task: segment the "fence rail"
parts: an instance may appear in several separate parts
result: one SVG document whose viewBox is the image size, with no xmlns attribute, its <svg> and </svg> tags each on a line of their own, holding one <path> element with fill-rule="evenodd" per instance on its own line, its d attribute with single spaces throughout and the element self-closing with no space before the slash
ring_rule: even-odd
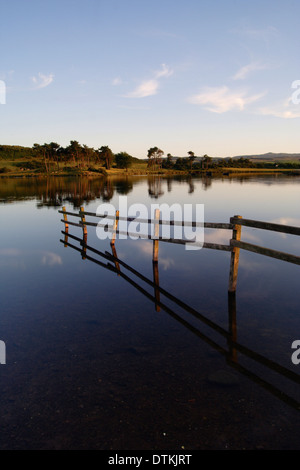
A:
<svg viewBox="0 0 300 470">
<path fill-rule="evenodd" d="M 300 227 L 291 226 L 273 223 L 253 220 L 249 219 L 247 219 L 239 218 L 235 216 L 231 218 L 230 219 L 231 224 L 235 224 L 243 226 L 251 227 L 266 230 L 296 235 L 300 235 Z"/>
<path fill-rule="evenodd" d="M 111 234 L 111 245 L 114 245 L 117 234 L 127 235 L 132 237 L 149 239 L 153 240 L 153 262 L 158 262 L 158 256 L 159 242 L 181 244 L 192 243 L 196 246 L 200 246 L 204 248 L 231 252 L 228 291 L 232 293 L 236 291 L 240 249 L 252 252 L 284 261 L 295 264 L 300 265 L 300 256 L 295 255 L 248 243 L 241 240 L 242 225 L 243 226 L 295 235 L 300 235 L 300 227 L 291 226 L 268 222 L 259 221 L 248 219 L 244 219 L 239 215 L 232 216 L 229 223 L 206 222 L 163 220 L 160 217 L 160 212 L 157 208 L 154 219 L 145 219 L 132 216 L 120 216 L 117 210 L 115 215 L 99 214 L 92 212 L 86 211 L 81 207 L 79 213 L 67 211 L 64 206 L 58 212 L 64 215 L 62 221 L 65 225 L 65 230 L 68 231 L 69 225 L 82 228 L 84 236 L 87 237 L 87 226 L 97 227 L 100 222 L 87 221 L 85 217 L 95 217 L 99 219 L 111 220 L 114 224 L 108 230 Z M 215 243 L 199 242 L 187 239 L 166 238 L 159 234 L 159 227 L 164 225 L 172 227 L 178 226 L 195 228 L 200 227 L 211 229 L 215 229 L 232 230 L 232 235 L 228 245 Z M 127 230 L 120 230 L 118 225 L 119 221 L 134 222 L 142 224 L 149 224 L 154 226 L 154 235 L 147 235 L 136 232 L 130 232 Z M 69 221 L 68 216 L 72 216 L 81 219 L 77 222 Z"/>
</svg>

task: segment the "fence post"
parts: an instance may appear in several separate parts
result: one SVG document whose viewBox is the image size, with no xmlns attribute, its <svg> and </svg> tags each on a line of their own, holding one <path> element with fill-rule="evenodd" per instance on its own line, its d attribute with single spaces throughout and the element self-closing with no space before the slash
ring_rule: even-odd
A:
<svg viewBox="0 0 300 470">
<path fill-rule="evenodd" d="M 69 227 L 68 222 L 66 211 L 66 207 L 64 205 L 62 208 L 64 221 L 65 225 L 65 231 L 67 232 Z"/>
<path fill-rule="evenodd" d="M 159 280 L 158 262 L 153 262 L 153 275 L 155 287 L 154 286 L 155 302 L 155 308 L 158 313 L 160 310 L 160 304 L 159 306 L 160 299 Z"/>
<path fill-rule="evenodd" d="M 84 239 L 88 238 L 87 237 L 87 230 L 85 217 L 84 212 L 84 207 L 80 207 L 80 214 L 82 227 L 83 231 Z"/>
<path fill-rule="evenodd" d="M 158 239 L 159 237 L 159 221 L 160 213 L 159 209 L 156 209 L 155 212 L 154 227 L 154 231 L 153 250 L 153 262 L 158 262 L 159 241 Z"/>
<path fill-rule="evenodd" d="M 236 291 L 237 279 L 238 270 L 239 258 L 240 248 L 236 247 L 232 248 L 230 264 L 229 284 L 228 291 L 230 292 L 234 292 Z M 237 224 L 235 224 L 233 228 L 233 230 L 232 239 L 235 240 L 239 241 L 241 237 L 241 225 Z M 242 216 L 238 215 L 233 216 L 238 219 L 242 219 Z"/>
<path fill-rule="evenodd" d="M 119 216 L 119 212 L 117 209 L 116 214 L 113 227 L 112 237 L 111 242 L 111 246 L 114 246 L 115 242 L 117 228 L 118 226 Z"/>
</svg>

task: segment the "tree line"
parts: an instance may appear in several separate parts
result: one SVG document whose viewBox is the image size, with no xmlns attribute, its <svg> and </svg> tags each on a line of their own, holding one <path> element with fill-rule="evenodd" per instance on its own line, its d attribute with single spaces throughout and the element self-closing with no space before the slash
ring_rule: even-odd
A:
<svg viewBox="0 0 300 470">
<path fill-rule="evenodd" d="M 85 145 L 81 145 L 78 141 L 72 140 L 68 146 L 64 147 L 55 142 L 46 143 L 42 144 L 34 143 L 32 147 L 28 147 L 0 145 L 0 160 L 13 160 L 33 159 L 25 165 L 20 161 L 21 166 L 25 166 L 29 169 L 33 169 L 43 162 L 43 166 L 46 172 L 52 170 L 54 164 L 59 171 L 61 164 L 71 163 L 80 168 L 89 168 L 93 164 L 99 164 L 107 169 L 111 168 L 113 164 L 119 168 L 127 168 L 135 161 L 140 161 L 124 151 L 114 154 L 108 146 L 102 146 L 97 149 Z"/>
<path fill-rule="evenodd" d="M 0 160 L 6 160 L 17 161 L 16 166 L 22 166 L 28 169 L 36 169 L 47 172 L 52 171 L 55 167 L 59 172 L 61 164 L 65 165 L 69 163 L 78 168 L 83 169 L 93 169 L 93 165 L 97 164 L 104 167 L 109 170 L 113 166 L 120 168 L 127 169 L 134 163 L 144 161 L 130 155 L 125 151 L 114 154 L 108 145 L 95 149 L 86 145 L 81 145 L 77 140 L 71 140 L 69 144 L 65 147 L 55 142 L 46 143 L 42 144 L 34 143 L 32 147 L 28 147 L 5 145 L 0 145 Z M 148 169 L 152 171 L 157 171 L 163 169 L 170 169 L 185 171 L 203 170 L 234 167 L 235 168 L 300 168 L 300 162 L 289 162 L 285 161 L 269 162 L 254 162 L 247 158 L 212 158 L 206 154 L 198 158 L 192 150 L 188 151 L 186 157 L 174 157 L 169 153 L 165 156 L 164 151 L 157 146 L 149 148 L 146 159 Z M 25 165 L 21 160 L 28 160 Z"/>
</svg>

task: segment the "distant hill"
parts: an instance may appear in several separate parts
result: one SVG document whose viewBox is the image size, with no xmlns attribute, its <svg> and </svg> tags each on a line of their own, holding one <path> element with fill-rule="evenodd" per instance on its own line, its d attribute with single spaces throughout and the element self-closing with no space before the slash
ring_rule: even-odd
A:
<svg viewBox="0 0 300 470">
<path fill-rule="evenodd" d="M 268 152 L 268 153 L 257 155 L 248 155 L 234 156 L 233 159 L 246 158 L 252 161 L 266 161 L 270 162 L 281 161 L 299 161 L 300 159 L 300 153 L 294 153 L 290 154 L 286 153 L 276 153 Z"/>
</svg>

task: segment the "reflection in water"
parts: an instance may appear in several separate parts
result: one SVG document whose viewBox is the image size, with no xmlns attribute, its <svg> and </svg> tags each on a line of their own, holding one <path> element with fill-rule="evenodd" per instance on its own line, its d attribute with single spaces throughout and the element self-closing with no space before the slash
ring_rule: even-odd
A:
<svg viewBox="0 0 300 470">
<path fill-rule="evenodd" d="M 163 195 L 164 193 L 164 191 L 162 189 L 162 179 L 161 177 L 153 176 L 148 178 L 148 193 L 151 198 L 153 198 L 157 199 Z"/>
<path fill-rule="evenodd" d="M 66 247 L 69 247 L 79 252 L 83 260 L 88 260 L 110 271 L 115 273 L 144 295 L 147 299 L 154 303 L 156 311 L 163 310 L 184 327 L 225 357 L 227 364 L 253 381 L 296 410 L 300 410 L 300 403 L 295 399 L 284 392 L 240 363 L 240 357 L 244 357 L 249 358 L 257 364 L 261 365 L 284 378 L 300 384 L 300 376 L 292 371 L 271 360 L 241 344 L 237 340 L 237 329 L 236 298 L 235 294 L 228 293 L 228 330 L 224 329 L 204 315 L 175 296 L 159 285 L 158 263 L 153 261 L 153 280 L 148 278 L 130 265 L 122 260 L 118 258 L 116 249 L 114 244 L 111 244 L 112 254 L 107 251 L 103 252 L 88 245 L 86 235 L 82 239 L 70 234 L 67 230 L 62 232 L 64 238 L 59 241 Z M 199 327 L 195 327 L 193 323 L 185 319 L 165 302 L 161 300 L 161 295 L 175 304 L 192 317 L 210 328 L 210 331 L 216 332 L 227 341 L 227 349 L 207 335 L 202 332 Z M 150 293 L 138 282 L 132 279 L 126 272 L 126 271 L 154 289 L 154 295 Z M 77 243 L 77 246 L 69 242 L 69 237 Z M 96 255 L 107 262 L 101 261 L 95 257 Z M 86 253 L 91 252 L 93 256 Z"/>
<path fill-rule="evenodd" d="M 269 175 L 217 176 L 204 175 L 200 177 L 192 177 L 191 175 L 151 176 L 113 176 L 107 177 L 103 176 L 99 177 L 54 177 L 24 178 L 1 178 L 0 193 L 0 203 L 9 203 L 29 199 L 37 199 L 37 207 L 59 207 L 65 202 L 70 202 L 74 208 L 78 208 L 83 204 L 88 205 L 89 203 L 98 199 L 105 201 L 110 201 L 113 197 L 115 192 L 124 196 L 133 190 L 133 185 L 141 181 L 147 181 L 148 187 L 148 193 L 151 198 L 158 199 L 164 196 L 166 187 L 167 192 L 172 192 L 174 189 L 174 182 L 178 184 L 187 186 L 186 194 L 193 194 L 196 189 L 206 190 L 212 187 L 215 182 L 225 181 L 243 183 L 259 182 L 268 186 L 274 182 L 282 184 L 298 184 L 299 180 L 299 176 L 288 177 L 278 174 Z"/>
<path fill-rule="evenodd" d="M 7 343 L 8 363 L 1 370 L 1 449 L 175 449 L 188 451 L 194 449 L 299 449 L 299 383 L 290 379 L 276 362 L 299 374 L 299 367 L 291 363 L 291 344 L 299 330 L 298 267 L 247 252 L 241 256 L 237 298 L 227 296 L 229 253 L 204 250 L 189 255 L 177 246 L 161 242 L 158 265 L 151 264 L 152 244 L 147 241 L 117 241 L 114 248 L 96 238 L 96 232 L 89 230 L 88 242 L 81 239 L 82 228 L 70 228 L 69 232 L 79 235 L 79 239 L 59 237 L 61 222 L 50 208 L 65 205 L 67 211 L 82 204 L 94 212 L 104 196 L 117 205 L 118 194 L 130 193 L 131 202 L 204 203 L 207 220 L 227 222 L 235 213 L 254 219 L 280 222 L 282 217 L 289 218 L 290 225 L 299 225 L 299 177 L 273 177 L 225 178 L 193 178 L 194 193 L 189 194 L 191 181 L 188 177 L 159 177 L 163 196 L 153 200 L 148 194 L 148 176 L 120 177 L 100 178 L 24 178 L 0 180 L 0 203 L 5 223 L 1 223 L 1 248 L 0 259 L 1 295 L 0 338 Z M 292 252 L 299 253 L 299 237 L 273 238 L 269 232 L 254 241 L 252 229 L 243 228 L 245 240 L 284 251 L 287 243 Z M 215 371 L 234 376 L 235 383 L 227 385 L 213 380 Z M 214 240 L 210 233 L 205 243 L 228 243 L 228 233 L 219 231 Z M 212 183 L 206 192 L 206 182 Z"/>
</svg>

